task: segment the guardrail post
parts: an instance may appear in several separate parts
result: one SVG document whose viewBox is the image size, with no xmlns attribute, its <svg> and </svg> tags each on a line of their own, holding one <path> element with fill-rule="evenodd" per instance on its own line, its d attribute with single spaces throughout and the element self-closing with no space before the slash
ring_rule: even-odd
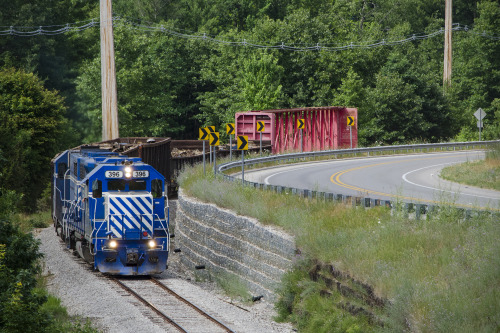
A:
<svg viewBox="0 0 500 333">
<path fill-rule="evenodd" d="M 416 220 L 420 220 L 422 211 L 421 211 L 424 206 L 420 204 L 416 204 L 415 215 L 416 213 Z"/>
<path fill-rule="evenodd" d="M 371 206 L 372 199 L 368 198 L 364 198 L 363 203 L 364 203 L 364 207 L 366 208 L 370 208 Z"/>
</svg>

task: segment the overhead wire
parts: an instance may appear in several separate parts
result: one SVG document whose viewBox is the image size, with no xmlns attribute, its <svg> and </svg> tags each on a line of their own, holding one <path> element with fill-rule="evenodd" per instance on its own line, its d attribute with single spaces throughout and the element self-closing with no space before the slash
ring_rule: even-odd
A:
<svg viewBox="0 0 500 333">
<path fill-rule="evenodd" d="M 240 46 L 264 49 L 277 49 L 295 51 L 338 51 L 352 49 L 365 49 L 383 46 L 390 46 L 402 44 L 414 41 L 428 39 L 444 34 L 445 30 L 441 29 L 427 34 L 415 34 L 399 40 L 390 40 L 384 39 L 376 41 L 354 42 L 338 46 L 332 44 L 310 43 L 312 44 L 300 43 L 287 43 L 274 44 L 267 42 L 262 42 L 248 41 L 247 39 L 233 40 L 223 39 L 217 36 L 212 35 L 196 33 L 182 29 L 175 30 L 161 25 L 152 25 L 155 23 L 147 22 L 150 26 L 137 19 L 124 18 L 117 15 L 111 19 L 113 25 L 144 32 L 158 32 L 185 39 L 203 40 L 208 42 L 225 45 Z M 83 21 L 61 25 L 53 25 L 33 27 L 0 26 L 0 36 L 30 37 L 44 35 L 52 36 L 57 35 L 74 32 L 80 32 L 91 28 L 100 26 L 102 22 L 98 19 L 90 19 L 92 20 Z M 500 40 L 500 36 L 483 31 L 482 33 L 477 32 L 465 25 L 455 23 L 452 27 L 451 31 L 462 31 L 493 40 Z"/>
</svg>

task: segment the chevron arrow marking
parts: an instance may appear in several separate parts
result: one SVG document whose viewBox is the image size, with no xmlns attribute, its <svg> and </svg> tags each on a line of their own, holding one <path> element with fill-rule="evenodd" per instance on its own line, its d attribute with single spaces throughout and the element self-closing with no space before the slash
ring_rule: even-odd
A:
<svg viewBox="0 0 500 333">
<path fill-rule="evenodd" d="M 199 128 L 199 140 L 207 140 L 208 134 L 208 130 L 205 128 Z"/>
<path fill-rule="evenodd" d="M 210 146 L 218 146 L 220 144 L 219 139 L 219 132 L 211 132 L 210 134 L 211 138 L 210 142 Z"/>
<path fill-rule="evenodd" d="M 350 126 L 354 126 L 354 117 L 352 116 L 348 116 L 347 119 L 347 125 Z"/>
<path fill-rule="evenodd" d="M 248 136 L 237 136 L 237 149 L 240 150 L 248 150 Z"/>
<path fill-rule="evenodd" d="M 257 121 L 257 131 L 259 132 L 263 132 L 265 130 L 265 126 L 264 121 Z"/>
<path fill-rule="evenodd" d="M 299 129 L 303 129 L 305 127 L 305 123 L 304 119 L 297 119 L 297 128 Z"/>
</svg>

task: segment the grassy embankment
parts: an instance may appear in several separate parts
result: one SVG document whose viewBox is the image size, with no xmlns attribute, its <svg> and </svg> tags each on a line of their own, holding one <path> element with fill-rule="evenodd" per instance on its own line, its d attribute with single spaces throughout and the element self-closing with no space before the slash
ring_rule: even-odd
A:
<svg viewBox="0 0 500 333">
<path fill-rule="evenodd" d="M 487 152 L 485 160 L 472 161 L 444 168 L 441 173 L 441 177 L 448 180 L 473 186 L 500 191 L 500 145 L 497 145 L 495 149 Z"/>
<path fill-rule="evenodd" d="M 302 252 L 301 260 L 297 260 L 295 268 L 285 276 L 277 305 L 280 320 L 290 320 L 303 332 L 350 332 L 391 331 L 454 332 L 494 332 L 500 329 L 500 244 L 500 225 L 496 219 L 486 214 L 465 220 L 460 210 L 448 206 L 423 220 L 408 219 L 402 212 L 391 212 L 381 207 L 367 210 L 319 200 L 306 200 L 290 195 L 263 191 L 216 179 L 210 171 L 204 177 L 201 165 L 185 170 L 180 179 L 181 186 L 187 194 L 235 211 L 239 214 L 255 217 L 264 224 L 278 225 L 296 237 L 297 246 Z M 363 287 L 363 283 L 370 285 L 377 296 L 386 299 L 384 305 L 378 306 L 366 296 L 352 297 L 361 294 L 371 294 L 370 288 Z M 329 265 L 344 273 L 335 275 Z M 346 278 L 347 274 L 362 283 Z"/>
<path fill-rule="evenodd" d="M 44 327 L 38 327 L 35 331 L 45 332 L 96 333 L 99 331 L 93 328 L 89 321 L 78 317 L 69 316 L 65 307 L 61 305 L 61 301 L 57 298 L 47 292 L 46 286 L 51 276 L 46 276 L 39 272 L 36 277 L 36 286 L 32 292 L 46 298 L 46 300 L 36 312 L 45 317 Z M 39 213 L 27 215 L 28 214 L 11 214 L 11 221 L 19 231 L 25 234 L 34 233 L 37 228 L 45 228 L 52 225 L 51 215 L 49 210 L 45 210 Z M 39 266 L 43 266 L 43 257 L 39 262 Z M 21 326 L 23 321 L 18 320 Z M 26 319 L 28 325 L 29 319 Z"/>
</svg>

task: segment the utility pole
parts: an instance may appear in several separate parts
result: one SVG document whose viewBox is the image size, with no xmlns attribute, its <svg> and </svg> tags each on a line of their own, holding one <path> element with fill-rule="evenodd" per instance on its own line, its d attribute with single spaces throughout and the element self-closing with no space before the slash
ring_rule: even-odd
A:
<svg viewBox="0 0 500 333">
<path fill-rule="evenodd" d="M 444 49 L 444 60 L 443 83 L 443 89 L 445 93 L 448 87 L 451 86 L 452 64 L 452 0 L 445 0 L 445 26 Z"/>
<path fill-rule="evenodd" d="M 113 26 L 112 17 L 112 7 L 111 0 L 100 0 L 100 27 L 101 49 L 101 79 L 102 101 L 102 141 L 119 138 L 118 123 L 117 93 L 114 54 Z"/>
</svg>

